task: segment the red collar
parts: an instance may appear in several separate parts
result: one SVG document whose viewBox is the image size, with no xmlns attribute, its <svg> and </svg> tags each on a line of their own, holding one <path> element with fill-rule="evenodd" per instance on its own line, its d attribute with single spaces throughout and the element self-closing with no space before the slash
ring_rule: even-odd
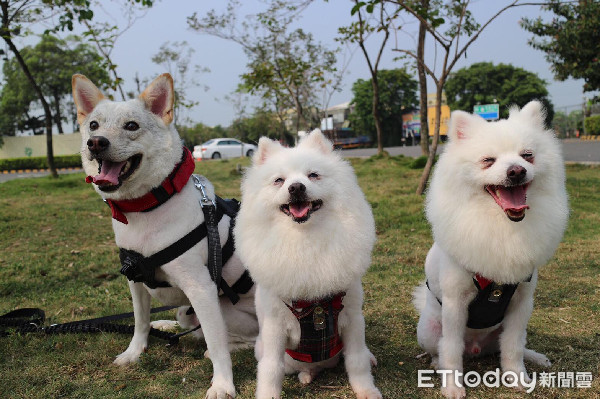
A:
<svg viewBox="0 0 600 399">
<path fill-rule="evenodd" d="M 484 290 L 488 285 L 492 283 L 492 281 L 476 273 L 475 278 L 481 290 Z"/>
<path fill-rule="evenodd" d="M 141 197 L 135 199 L 118 201 L 112 200 L 105 200 L 112 210 L 112 217 L 116 220 L 125 224 L 129 223 L 123 212 L 142 212 L 151 210 L 161 205 L 170 199 L 172 196 L 181 191 L 188 181 L 195 168 L 195 163 L 191 153 L 185 146 L 183 149 L 182 161 L 177 164 L 169 176 L 160 185 Z"/>
<path fill-rule="evenodd" d="M 324 298 L 313 300 L 292 300 L 292 306 L 286 305 L 291 310 L 295 313 L 295 309 L 305 309 L 311 307 L 315 305 L 319 305 L 327 307 L 331 303 L 335 309 L 341 308 L 343 297 L 347 294 L 344 292 L 339 292 L 341 293 Z"/>
</svg>

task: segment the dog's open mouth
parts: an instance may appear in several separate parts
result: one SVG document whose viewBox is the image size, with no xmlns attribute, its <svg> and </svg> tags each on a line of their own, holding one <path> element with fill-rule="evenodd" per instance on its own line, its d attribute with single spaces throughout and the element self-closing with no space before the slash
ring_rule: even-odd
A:
<svg viewBox="0 0 600 399">
<path fill-rule="evenodd" d="M 100 190 L 108 192 L 117 190 L 122 184 L 126 180 L 138 169 L 142 159 L 142 154 L 137 154 L 122 162 L 115 162 L 98 158 L 97 160 L 99 164 L 98 175 L 94 176 L 89 176 L 86 178 L 86 182 L 96 184 Z"/>
<path fill-rule="evenodd" d="M 485 188 L 495 201 L 503 210 L 507 216 L 511 221 L 518 222 L 524 219 L 525 215 L 525 210 L 530 207 L 526 204 L 528 184 L 511 186 L 491 185 L 485 186 Z"/>
<path fill-rule="evenodd" d="M 291 217 L 295 222 L 300 223 L 306 222 L 314 212 L 321 208 L 323 201 L 321 200 L 314 200 L 316 201 L 311 201 L 291 202 L 287 204 L 282 204 L 279 209 L 285 214 Z"/>
</svg>

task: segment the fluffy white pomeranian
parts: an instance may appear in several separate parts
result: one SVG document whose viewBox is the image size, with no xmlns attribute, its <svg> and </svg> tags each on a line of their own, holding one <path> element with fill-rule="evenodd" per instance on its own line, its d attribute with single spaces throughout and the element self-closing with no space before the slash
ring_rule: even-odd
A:
<svg viewBox="0 0 600 399">
<path fill-rule="evenodd" d="M 236 248 L 257 286 L 256 303 L 260 330 L 255 349 L 258 362 L 256 398 L 281 398 L 283 375 L 298 372 L 301 383 L 309 383 L 322 368 L 335 366 L 342 352 L 351 386 L 358 398 L 373 399 L 382 397 L 374 383 L 370 368 L 376 362 L 365 342 L 365 324 L 362 312 L 363 294 L 361 279 L 370 265 L 372 249 L 376 238 L 372 211 L 359 186 L 352 167 L 332 150 L 332 145 L 319 130 L 315 130 L 295 148 L 284 148 L 277 142 L 264 137 L 260 139 L 257 151 L 242 183 L 242 204 L 235 226 Z"/>
<path fill-rule="evenodd" d="M 541 102 L 531 101 L 520 110 L 512 108 L 508 119 L 489 123 L 477 116 L 460 111 L 452 112 L 449 131 L 449 141 L 436 166 L 427 196 L 426 215 L 432 226 L 435 243 L 428 253 L 425 266 L 427 282 L 415 290 L 415 304 L 420 313 L 417 332 L 419 344 L 432 355 L 432 365 L 439 370 L 452 370 L 441 390 L 447 398 L 463 398 L 466 393 L 459 373 L 463 373 L 463 355 L 473 356 L 500 351 L 502 372 L 513 372 L 529 383 L 523 359 L 545 366 L 551 365 L 546 356 L 525 348 L 527 325 L 533 309 L 533 296 L 537 281 L 537 270 L 552 257 L 562 238 L 568 219 L 568 206 L 561 146 L 551 130 L 546 130 L 543 124 L 545 113 Z"/>
</svg>

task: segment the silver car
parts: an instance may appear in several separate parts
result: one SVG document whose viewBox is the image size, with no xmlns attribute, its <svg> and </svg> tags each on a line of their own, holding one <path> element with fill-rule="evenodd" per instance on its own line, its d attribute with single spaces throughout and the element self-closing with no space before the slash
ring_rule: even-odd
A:
<svg viewBox="0 0 600 399">
<path fill-rule="evenodd" d="M 215 138 L 217 139 L 212 139 L 200 145 L 194 146 L 193 156 L 196 160 L 205 159 L 222 159 L 246 156 L 251 157 L 257 149 L 255 145 L 242 142 L 236 139 L 228 138 Z"/>
</svg>

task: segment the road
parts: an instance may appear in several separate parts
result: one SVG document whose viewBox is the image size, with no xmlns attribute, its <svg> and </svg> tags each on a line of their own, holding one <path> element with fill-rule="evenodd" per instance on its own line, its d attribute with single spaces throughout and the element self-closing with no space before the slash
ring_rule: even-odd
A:
<svg viewBox="0 0 600 399">
<path fill-rule="evenodd" d="M 566 162 L 587 163 L 600 163 L 600 141 L 586 141 L 575 139 L 562 140 L 564 157 Z M 421 155 L 421 149 L 417 146 L 411 146 L 407 147 L 396 147 L 384 148 L 391 156 L 403 155 L 413 157 L 417 157 Z M 376 154 L 376 149 L 372 148 L 363 149 L 343 150 L 342 152 L 345 157 L 368 157 Z M 440 153 L 443 146 L 438 146 L 438 153 Z"/>
<path fill-rule="evenodd" d="M 562 141 L 565 161 L 570 162 L 600 164 L 600 141 L 586 141 L 575 139 L 567 139 Z M 392 147 L 384 149 L 392 156 L 403 155 L 413 157 L 417 157 L 421 155 L 421 150 L 419 146 L 411 146 L 407 147 Z M 21 172 L 9 174 L 0 174 L 0 183 L 10 180 L 21 178 L 45 176 L 49 174 L 48 172 L 31 172 L 29 173 Z M 376 154 L 376 149 L 370 148 L 362 149 L 342 150 L 343 157 L 368 157 Z M 78 170 L 62 171 L 58 173 L 74 173 L 83 171 L 80 169 Z M 439 153 L 443 146 L 437 148 Z"/>
</svg>

